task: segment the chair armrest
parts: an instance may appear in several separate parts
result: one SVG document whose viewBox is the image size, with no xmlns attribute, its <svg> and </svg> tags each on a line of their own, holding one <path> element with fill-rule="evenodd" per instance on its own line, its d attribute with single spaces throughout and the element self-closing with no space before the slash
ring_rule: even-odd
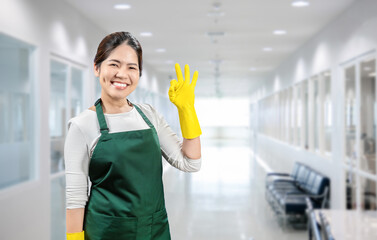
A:
<svg viewBox="0 0 377 240">
<path fill-rule="evenodd" d="M 286 193 L 284 197 L 285 200 L 288 197 L 308 197 L 316 199 L 318 199 L 326 197 L 326 196 L 328 192 L 328 187 L 326 187 L 323 193 L 319 195 L 317 195 L 306 193 L 289 192 Z"/>
<path fill-rule="evenodd" d="M 290 174 L 286 173 L 267 173 L 266 177 L 266 181 L 269 181 L 270 178 L 276 177 L 280 177 L 287 178 L 291 177 Z"/>
<path fill-rule="evenodd" d="M 289 176 L 291 175 L 287 173 L 283 173 L 274 172 L 270 173 L 267 173 L 267 177 L 272 176 Z"/>
<path fill-rule="evenodd" d="M 291 178 L 287 178 L 283 179 L 274 179 L 276 180 L 272 179 L 266 179 L 266 187 L 274 184 L 275 183 L 284 183 L 282 182 L 292 183 L 296 184 L 297 181 Z"/>
</svg>

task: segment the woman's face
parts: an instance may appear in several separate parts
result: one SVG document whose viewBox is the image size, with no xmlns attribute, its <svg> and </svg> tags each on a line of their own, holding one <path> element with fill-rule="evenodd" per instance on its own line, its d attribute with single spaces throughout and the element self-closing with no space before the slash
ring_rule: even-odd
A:
<svg viewBox="0 0 377 240">
<path fill-rule="evenodd" d="M 134 91 L 139 81 L 139 74 L 138 57 L 135 50 L 129 46 L 125 44 L 121 44 L 116 48 L 112 51 L 108 58 L 101 63 L 100 68 L 94 67 L 95 76 L 100 78 L 99 79 L 102 89 L 101 95 L 104 97 L 104 95 L 111 98 L 115 100 L 119 100 L 124 99 L 133 91 Z"/>
</svg>

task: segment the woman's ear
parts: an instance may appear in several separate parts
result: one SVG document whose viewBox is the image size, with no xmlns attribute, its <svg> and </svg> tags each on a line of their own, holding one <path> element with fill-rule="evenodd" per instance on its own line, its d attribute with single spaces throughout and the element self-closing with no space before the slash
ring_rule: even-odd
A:
<svg viewBox="0 0 377 240">
<path fill-rule="evenodd" d="M 94 73 L 96 77 L 99 77 L 100 73 L 100 68 L 95 65 L 97 64 L 94 64 Z"/>
</svg>

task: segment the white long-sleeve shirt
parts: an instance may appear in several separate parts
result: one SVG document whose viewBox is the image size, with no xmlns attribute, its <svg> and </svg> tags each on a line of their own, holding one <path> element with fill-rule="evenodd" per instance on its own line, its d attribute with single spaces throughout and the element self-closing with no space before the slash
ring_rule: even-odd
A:
<svg viewBox="0 0 377 240">
<path fill-rule="evenodd" d="M 95 111 L 87 109 L 77 116 L 71 119 L 68 123 L 68 131 L 65 142 L 64 151 L 65 166 L 66 186 L 66 209 L 84 208 L 88 199 L 88 172 L 91 156 L 98 141 L 100 136 L 100 128 Z M 194 172 L 199 170 L 201 166 L 201 159 L 190 159 L 183 155 L 182 150 L 182 142 L 172 130 L 163 117 L 151 106 L 147 104 L 136 104 L 147 117 L 155 127 L 158 136 L 163 157 L 173 166 L 185 172 Z M 134 106 L 131 111 L 117 114 L 104 114 L 110 133 L 145 129 L 150 128 Z"/>
</svg>

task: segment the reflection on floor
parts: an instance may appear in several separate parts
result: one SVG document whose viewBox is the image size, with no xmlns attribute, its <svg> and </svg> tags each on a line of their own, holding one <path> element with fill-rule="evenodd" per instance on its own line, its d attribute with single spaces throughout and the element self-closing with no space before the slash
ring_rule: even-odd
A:
<svg viewBox="0 0 377 240">
<path fill-rule="evenodd" d="M 271 240 L 279 239 L 286 240 L 307 239 L 307 231 L 300 230 L 283 229 L 267 204 L 264 195 L 264 185 L 265 171 L 253 159 L 251 152 L 246 143 L 202 140 L 202 170 L 197 173 L 184 173 L 170 167 L 164 172 L 164 179 L 167 211 L 169 215 L 170 228 L 173 240 Z"/>
</svg>

